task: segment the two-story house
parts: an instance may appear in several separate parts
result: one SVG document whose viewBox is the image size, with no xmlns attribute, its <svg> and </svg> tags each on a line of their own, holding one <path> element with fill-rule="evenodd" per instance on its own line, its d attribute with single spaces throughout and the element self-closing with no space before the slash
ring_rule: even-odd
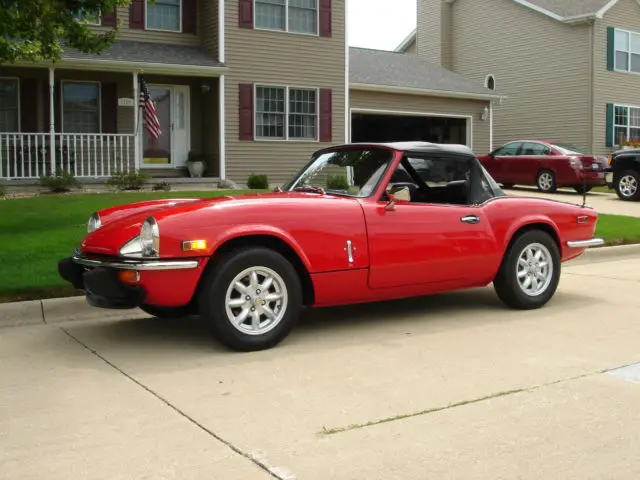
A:
<svg viewBox="0 0 640 480">
<path fill-rule="evenodd" d="M 498 89 L 509 98 L 494 110 L 495 118 L 494 132 L 496 144 L 523 138 L 535 138 L 567 143 L 596 154 L 606 154 L 619 145 L 622 138 L 640 140 L 640 20 L 640 1 L 631 0 L 418 0 L 417 29 L 395 50 L 416 55 L 476 81 L 484 81 L 487 86 Z"/>
</svg>

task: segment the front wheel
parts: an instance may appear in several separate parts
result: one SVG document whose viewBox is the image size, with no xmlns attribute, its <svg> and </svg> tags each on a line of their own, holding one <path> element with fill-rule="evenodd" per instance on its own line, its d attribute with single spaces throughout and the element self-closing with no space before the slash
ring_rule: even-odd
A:
<svg viewBox="0 0 640 480">
<path fill-rule="evenodd" d="M 237 351 L 255 351 L 273 347 L 286 338 L 297 321 L 302 302 L 302 288 L 298 274 L 289 261 L 277 252 L 263 247 L 250 247 L 231 252 L 215 263 L 203 280 L 199 295 L 200 313 L 212 328 L 214 336 L 223 344 Z"/>
<path fill-rule="evenodd" d="M 632 201 L 640 200 L 640 173 L 633 170 L 627 170 L 622 172 L 615 182 L 615 189 L 618 196 L 621 200 Z"/>
<path fill-rule="evenodd" d="M 538 173 L 536 180 L 536 186 L 540 192 L 547 193 L 554 193 L 557 189 L 555 174 L 549 170 L 543 170 Z"/>
<path fill-rule="evenodd" d="M 546 304 L 553 296 L 559 283 L 561 267 L 561 259 L 559 249 L 553 238 L 546 232 L 539 230 L 530 230 L 520 235 L 507 250 L 504 257 L 499 271 L 494 281 L 494 287 L 498 296 L 504 304 L 512 308 L 525 310 L 538 308 Z"/>
</svg>

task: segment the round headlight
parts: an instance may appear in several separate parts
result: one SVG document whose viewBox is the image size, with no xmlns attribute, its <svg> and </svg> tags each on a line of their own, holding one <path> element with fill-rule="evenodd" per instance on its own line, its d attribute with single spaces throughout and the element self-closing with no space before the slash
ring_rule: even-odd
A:
<svg viewBox="0 0 640 480">
<path fill-rule="evenodd" d="M 153 217 L 148 217 L 142 225 L 140 236 L 140 244 L 143 257 L 155 257 L 159 256 L 160 237 L 158 224 Z"/>
<path fill-rule="evenodd" d="M 94 212 L 90 217 L 88 221 L 88 224 L 87 229 L 88 229 L 88 233 L 91 233 L 101 228 L 101 221 L 98 213 Z"/>
</svg>

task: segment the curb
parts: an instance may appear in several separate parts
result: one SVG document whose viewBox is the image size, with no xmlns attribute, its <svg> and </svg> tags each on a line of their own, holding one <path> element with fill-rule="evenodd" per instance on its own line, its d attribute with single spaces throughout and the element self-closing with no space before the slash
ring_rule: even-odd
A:
<svg viewBox="0 0 640 480">
<path fill-rule="evenodd" d="M 0 304 L 0 328 L 21 326 L 54 324 L 72 321 L 134 319 L 151 317 L 140 309 L 122 310 L 113 310 L 97 308 L 88 305 L 84 296 L 37 300 Z M 627 245 L 589 249 L 581 256 L 566 263 L 568 267 L 585 264 L 607 262 L 634 256 L 640 256 L 640 244 Z"/>
</svg>

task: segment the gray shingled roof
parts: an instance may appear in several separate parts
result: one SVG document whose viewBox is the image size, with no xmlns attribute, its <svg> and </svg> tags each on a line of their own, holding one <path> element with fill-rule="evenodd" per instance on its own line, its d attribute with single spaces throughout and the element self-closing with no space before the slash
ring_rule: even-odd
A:
<svg viewBox="0 0 640 480">
<path fill-rule="evenodd" d="M 219 67 L 224 66 L 213 56 L 204 51 L 201 47 L 133 41 L 116 41 L 99 55 L 83 53 L 71 48 L 66 48 L 61 55 L 61 60 L 99 60 L 165 64 L 170 65 L 179 65 Z"/>
<path fill-rule="evenodd" d="M 610 2 L 610 0 L 527 0 L 533 5 L 547 10 L 561 17 L 571 17 L 585 15 L 594 14 Z"/>
<path fill-rule="evenodd" d="M 351 47 L 349 61 L 349 79 L 351 84 L 361 84 L 387 86 L 460 93 L 483 94 L 497 94 L 497 92 L 488 90 L 482 83 L 475 82 L 461 75 L 448 70 L 440 66 L 426 62 L 416 55 Z"/>
</svg>

